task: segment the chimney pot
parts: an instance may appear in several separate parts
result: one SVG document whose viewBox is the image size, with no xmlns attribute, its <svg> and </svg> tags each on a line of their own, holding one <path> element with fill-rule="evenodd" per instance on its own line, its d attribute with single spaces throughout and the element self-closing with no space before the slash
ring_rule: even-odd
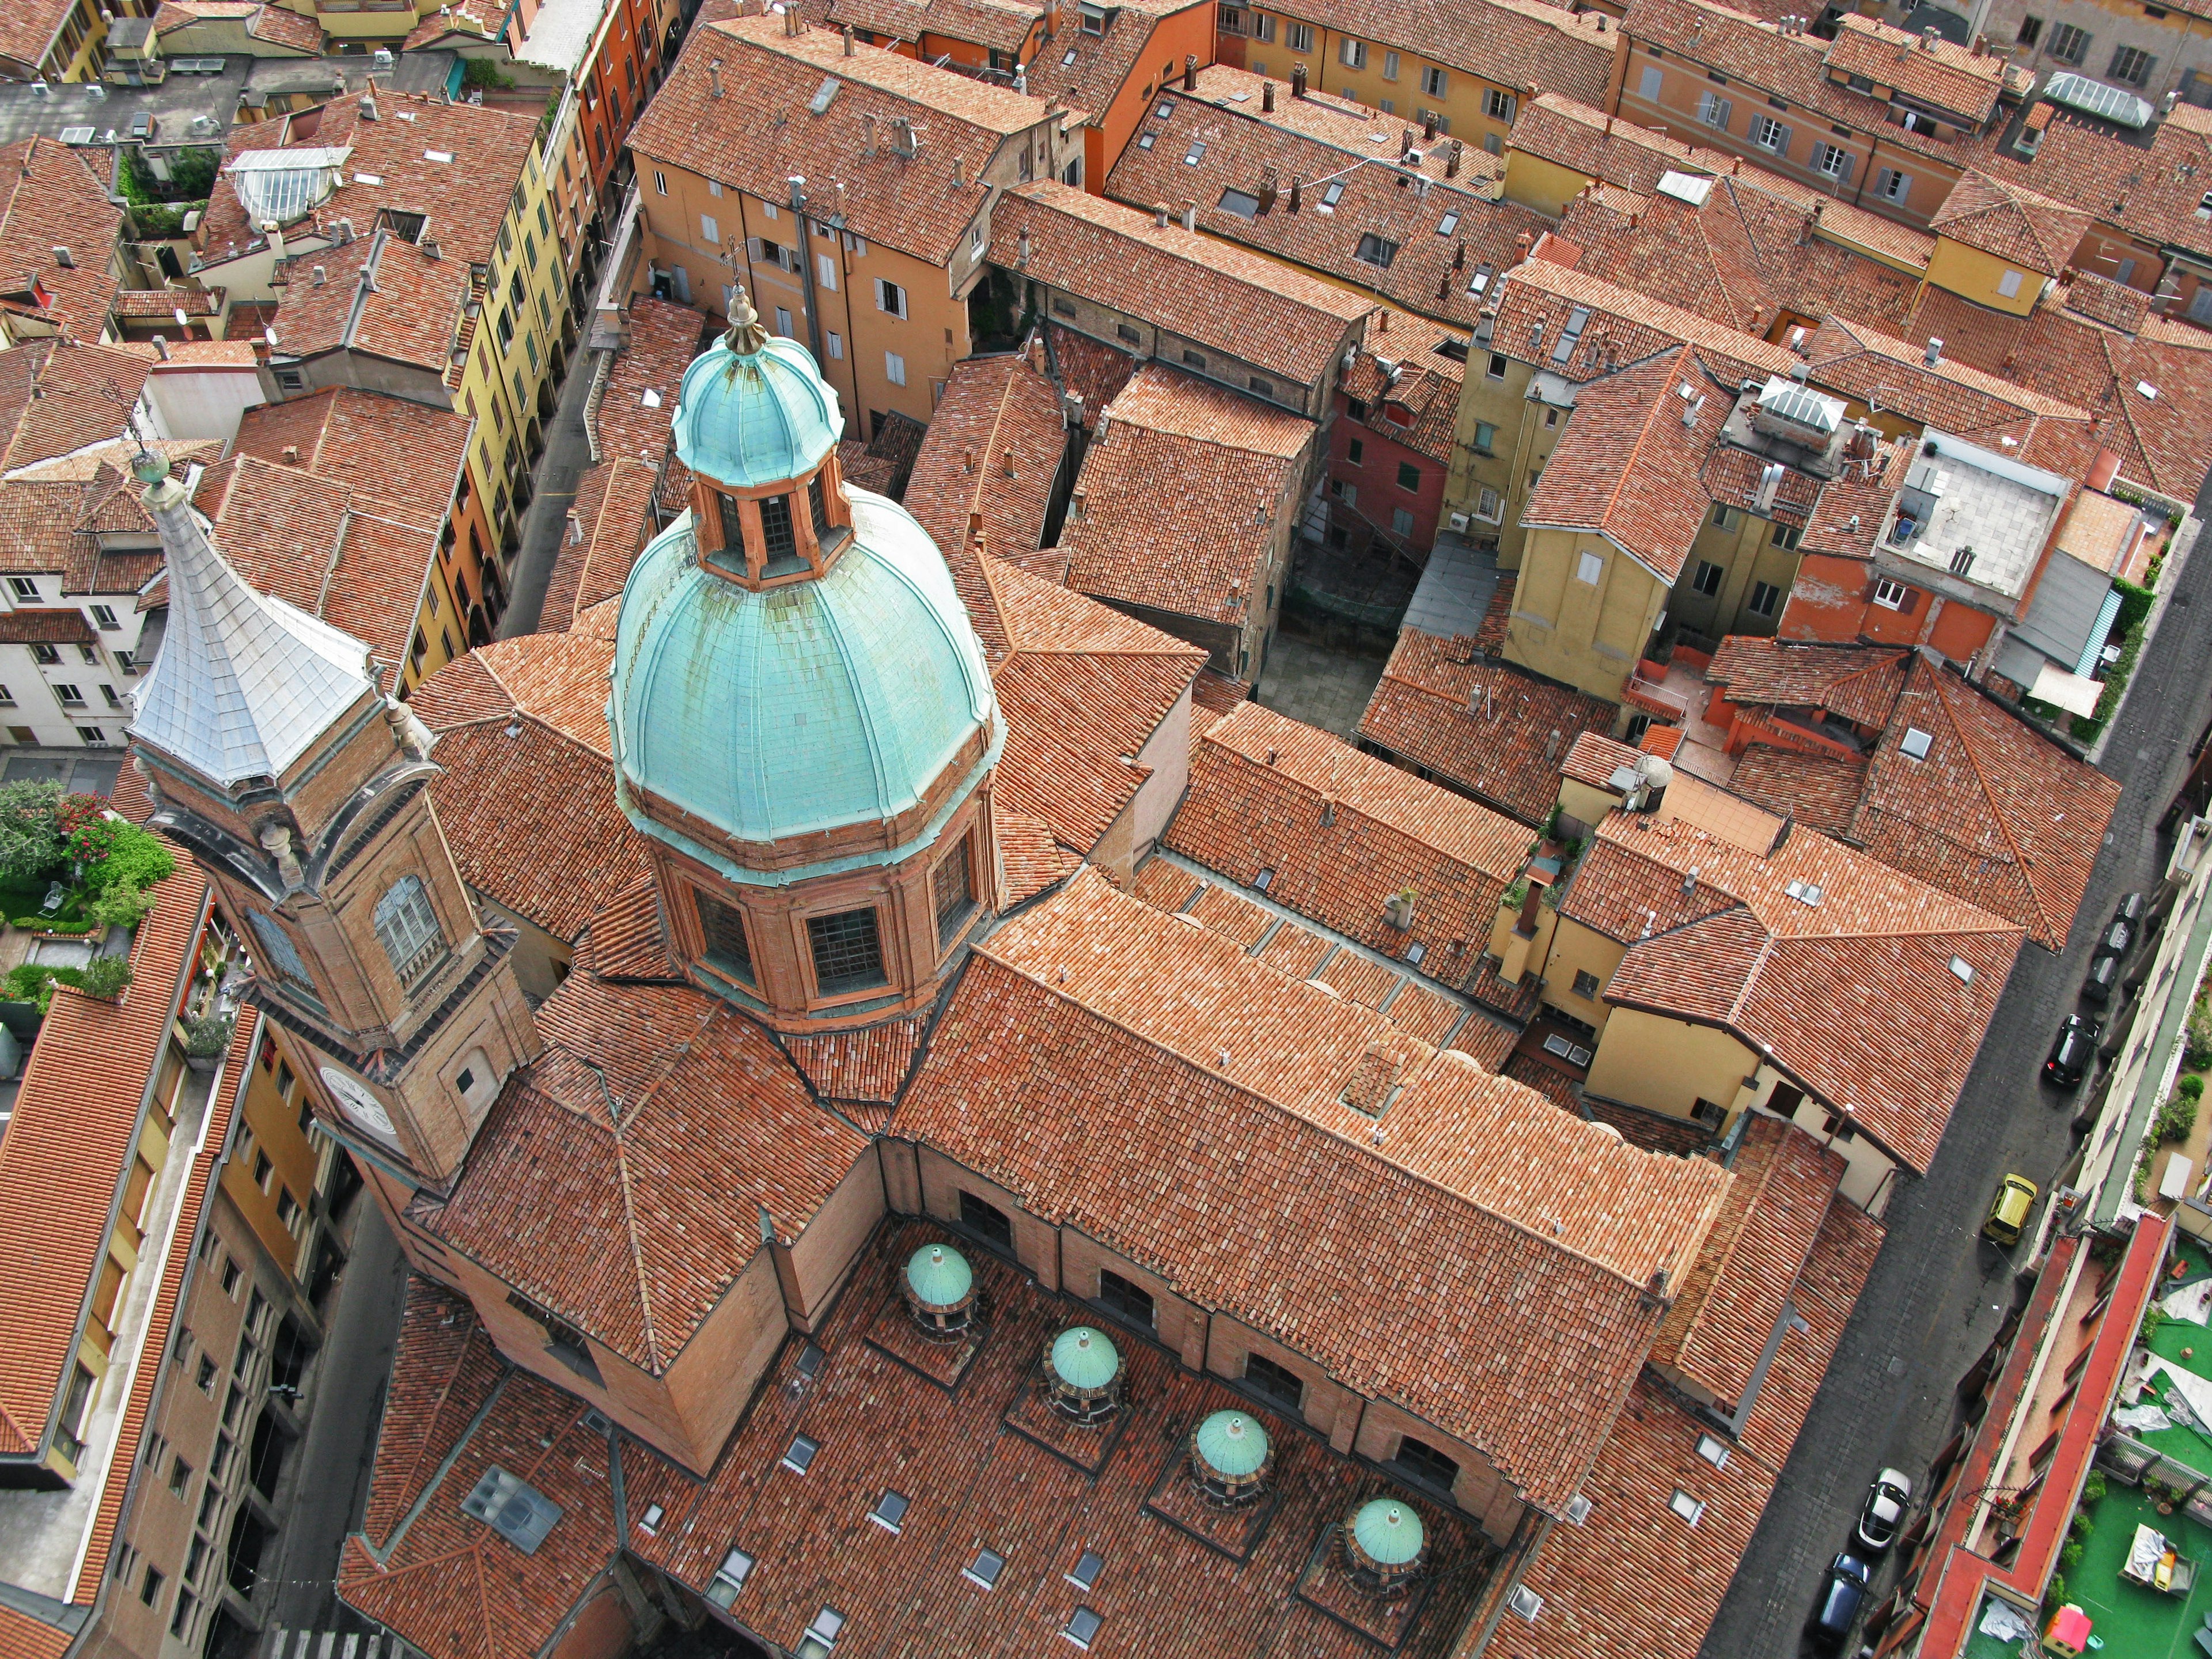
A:
<svg viewBox="0 0 2212 1659">
<path fill-rule="evenodd" d="M 300 464 L 299 450 L 297 445 L 285 445 L 283 449 L 281 455 L 285 465 L 296 465 Z"/>
<path fill-rule="evenodd" d="M 1942 338 L 1931 336 L 1928 340 L 1923 356 L 1924 365 L 1932 368 L 1937 366 L 1941 361 L 1943 346 Z"/>
<path fill-rule="evenodd" d="M 707 64 L 710 85 L 710 96 L 718 100 L 724 95 L 720 81 L 721 60 L 713 59 Z M 871 135 L 871 145 L 872 141 L 873 116 L 864 114 L 863 120 Z"/>
<path fill-rule="evenodd" d="M 852 57 L 855 55 L 855 38 L 853 26 L 848 22 L 842 32 L 842 56 Z"/>
<path fill-rule="evenodd" d="M 1018 453 L 1015 448 L 1009 447 L 1003 455 L 1003 465 L 1005 474 L 1009 479 L 1019 477 L 1018 464 Z"/>
<path fill-rule="evenodd" d="M 312 266 L 312 286 L 319 287 L 325 285 L 327 276 L 326 267 L 323 264 L 318 264 Z"/>
<path fill-rule="evenodd" d="M 1307 95 L 1308 71 L 1304 64 L 1294 64 L 1291 77 L 1291 94 L 1294 99 L 1304 99 Z"/>
<path fill-rule="evenodd" d="M 57 245 L 52 250 L 54 263 L 63 269 L 75 269 L 75 262 L 71 250 L 68 246 Z"/>
<path fill-rule="evenodd" d="M 1275 108 L 1275 86 L 1272 80 L 1263 81 L 1262 95 L 1262 112 L 1273 112 Z"/>
<path fill-rule="evenodd" d="M 1199 62 L 1195 54 L 1186 54 L 1184 59 L 1183 82 L 1185 92 L 1194 93 L 1198 90 Z"/>
<path fill-rule="evenodd" d="M 1154 204 L 1156 228 L 1166 228 L 1169 220 L 1170 210 L 1164 202 Z"/>
<path fill-rule="evenodd" d="M 1299 211 L 1304 182 L 1302 175 L 1294 174 L 1291 180 L 1289 204 L 1289 211 L 1294 214 Z"/>
</svg>

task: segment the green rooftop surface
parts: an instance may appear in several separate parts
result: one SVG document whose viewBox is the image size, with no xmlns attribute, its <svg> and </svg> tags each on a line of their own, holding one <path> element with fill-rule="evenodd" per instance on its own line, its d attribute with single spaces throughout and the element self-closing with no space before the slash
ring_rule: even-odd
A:
<svg viewBox="0 0 2212 1659">
<path fill-rule="evenodd" d="M 2212 1381 L 2212 1328 L 2170 1318 L 2160 1322 L 2149 1343 L 2152 1352 L 2197 1376 Z M 2130 1436 L 2166 1456 L 2202 1474 L 2212 1474 L 2212 1430 L 2177 1422 L 2172 1429 L 2130 1432 Z M 2185 1275 L 2162 1279 L 2159 1297 L 2212 1275 L 2212 1257 L 2197 1240 L 2177 1233 L 2173 1255 L 2189 1268 Z M 2166 1390 L 2155 1385 L 2152 1392 L 2162 1401 Z"/>
<path fill-rule="evenodd" d="M 2097 1504 L 2083 1506 L 2094 1525 L 2079 1565 L 2065 1573 L 2066 1599 L 2081 1607 L 2093 1620 L 2093 1634 L 2103 1639 L 2105 1659 L 2203 1659 L 2192 1635 L 2212 1610 L 2212 1531 L 2178 1512 L 2162 1516 L 2145 1493 L 2112 1480 Z M 2196 1585 L 2186 1598 L 2163 1594 L 2119 1577 L 2137 1525 L 2145 1523 L 2161 1532 L 2181 1555 L 2199 1564 Z M 2002 1644 L 1984 1648 L 1969 1644 L 1967 1654 L 1989 1657 L 2010 1651 Z"/>
</svg>

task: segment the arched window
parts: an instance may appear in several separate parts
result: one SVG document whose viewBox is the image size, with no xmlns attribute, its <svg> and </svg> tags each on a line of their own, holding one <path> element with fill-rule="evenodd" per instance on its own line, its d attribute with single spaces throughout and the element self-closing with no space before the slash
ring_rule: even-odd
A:
<svg viewBox="0 0 2212 1659">
<path fill-rule="evenodd" d="M 319 1010 L 321 1006 L 312 976 L 292 938 L 275 918 L 259 910 L 248 909 L 247 915 L 254 945 L 253 953 L 264 977 L 273 979 L 301 1000 Z"/>
<path fill-rule="evenodd" d="M 373 917 L 376 933 L 403 987 L 412 984 L 444 953 L 445 940 L 421 878 L 410 874 L 393 884 L 376 903 Z"/>
</svg>

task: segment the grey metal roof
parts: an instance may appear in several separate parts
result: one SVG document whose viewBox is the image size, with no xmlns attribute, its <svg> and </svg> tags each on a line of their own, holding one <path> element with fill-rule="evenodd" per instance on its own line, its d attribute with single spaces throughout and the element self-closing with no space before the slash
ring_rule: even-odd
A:
<svg viewBox="0 0 2212 1659">
<path fill-rule="evenodd" d="M 1838 428 L 1847 407 L 1843 401 L 1821 395 L 1790 380 L 1771 377 L 1759 395 L 1758 403 L 1770 413 L 1802 427 L 1824 433 L 1833 433 Z"/>
<path fill-rule="evenodd" d="M 2060 550 L 2052 549 L 2026 615 L 2014 630 L 2014 636 L 2071 672 L 2087 652 L 2103 641 L 2095 625 L 2112 590 L 2110 575 Z"/>
<path fill-rule="evenodd" d="M 272 221 L 283 226 L 297 221 L 329 196 L 339 180 L 341 170 L 351 147 L 251 150 L 238 155 L 224 167 L 238 199 L 254 227 Z"/>
<path fill-rule="evenodd" d="M 222 557 L 182 483 L 168 477 L 147 490 L 143 498 L 158 529 L 166 559 L 169 596 L 167 626 L 152 670 L 137 691 L 131 736 L 225 787 L 251 776 L 279 775 L 364 696 L 379 696 L 365 644 L 282 600 L 254 591 Z"/>
</svg>

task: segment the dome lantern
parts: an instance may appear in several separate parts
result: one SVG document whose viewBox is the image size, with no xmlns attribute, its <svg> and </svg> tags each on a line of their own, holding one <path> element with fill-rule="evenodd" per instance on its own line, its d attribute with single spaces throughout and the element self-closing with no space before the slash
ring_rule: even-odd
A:
<svg viewBox="0 0 2212 1659">
<path fill-rule="evenodd" d="M 1354 1582 L 1364 1589 L 1386 1596 L 1401 1593 L 1421 1571 L 1425 1558 L 1425 1530 L 1420 1518 L 1408 1504 L 1396 1499 L 1379 1497 L 1363 1504 L 1345 1523 L 1342 1534 L 1345 1553 Z"/>
<path fill-rule="evenodd" d="M 914 1319 L 925 1335 L 938 1340 L 956 1340 L 967 1333 L 975 1308 L 973 1270 L 960 1252 L 950 1244 L 934 1243 L 921 1247 L 910 1257 L 900 1280 L 900 1288 Z"/>
</svg>

